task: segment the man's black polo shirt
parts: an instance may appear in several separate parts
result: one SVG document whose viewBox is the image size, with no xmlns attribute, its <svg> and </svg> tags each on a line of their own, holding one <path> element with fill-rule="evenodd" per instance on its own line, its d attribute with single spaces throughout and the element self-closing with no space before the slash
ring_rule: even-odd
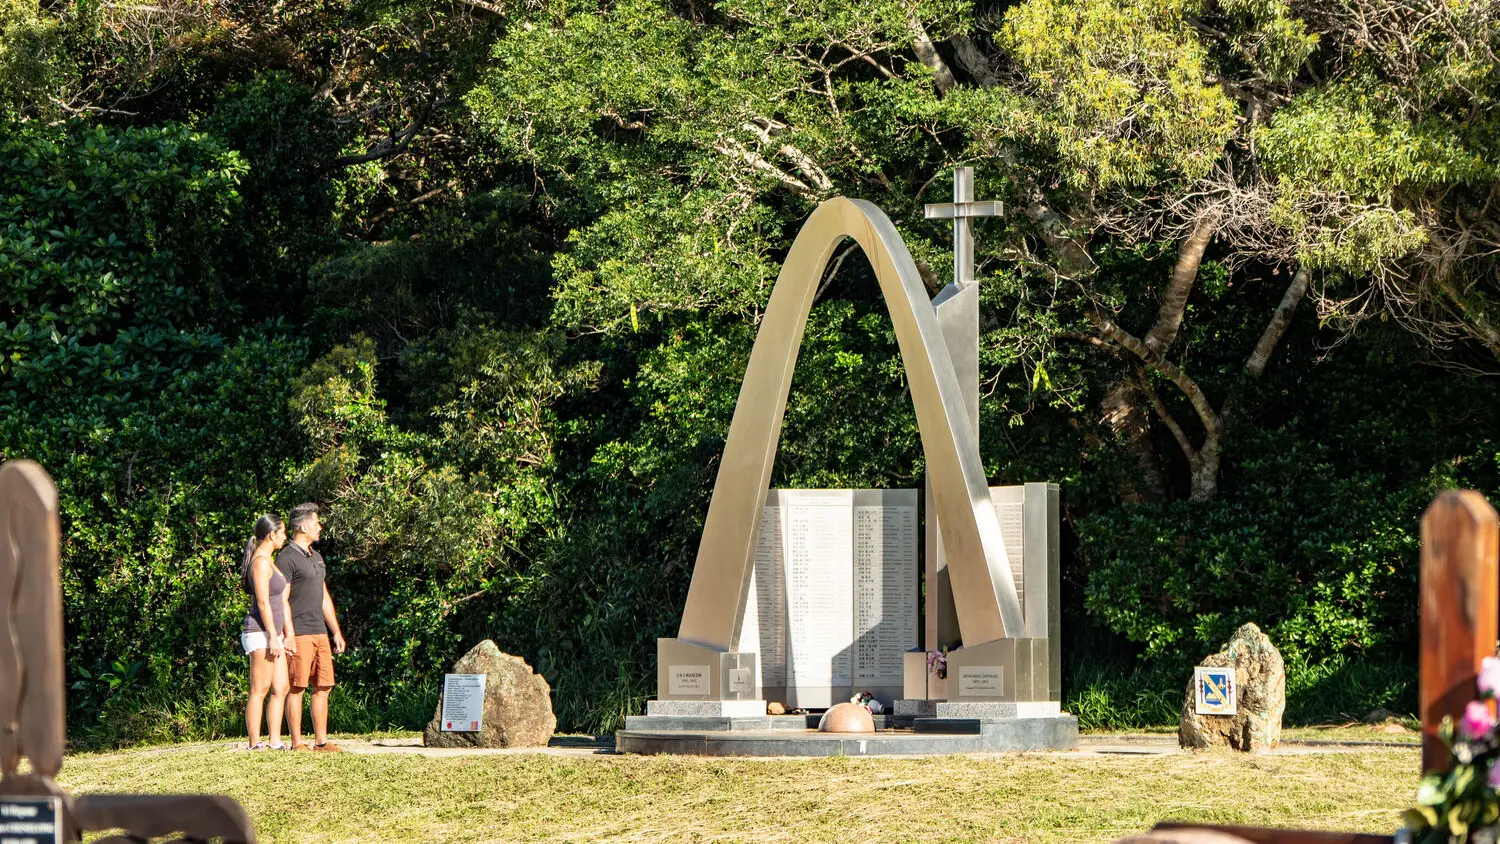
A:
<svg viewBox="0 0 1500 844">
<path fill-rule="evenodd" d="M 322 610 L 326 570 L 324 559 L 317 550 L 305 551 L 294 542 L 289 542 L 276 554 L 276 565 L 288 582 L 291 617 L 296 635 L 319 635 L 328 633 Z"/>
</svg>

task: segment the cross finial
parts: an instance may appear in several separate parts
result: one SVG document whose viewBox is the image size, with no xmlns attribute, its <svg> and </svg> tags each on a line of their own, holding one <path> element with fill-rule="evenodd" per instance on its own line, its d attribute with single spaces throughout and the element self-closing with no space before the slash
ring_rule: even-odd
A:
<svg viewBox="0 0 1500 844">
<path fill-rule="evenodd" d="M 925 204 L 924 209 L 926 219 L 953 219 L 954 263 L 954 283 L 957 287 L 962 288 L 974 283 L 974 257 L 972 220 L 976 217 L 999 216 L 1002 212 L 1002 203 L 995 201 L 974 201 L 973 169 L 969 167 L 957 167 L 954 171 L 954 201 L 950 203 Z"/>
</svg>

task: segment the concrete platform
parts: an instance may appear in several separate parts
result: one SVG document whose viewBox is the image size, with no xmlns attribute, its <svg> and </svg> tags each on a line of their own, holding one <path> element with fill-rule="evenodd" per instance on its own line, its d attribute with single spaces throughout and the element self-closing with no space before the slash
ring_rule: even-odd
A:
<svg viewBox="0 0 1500 844">
<path fill-rule="evenodd" d="M 1032 751 L 1073 749 L 1078 743 L 1077 719 L 1069 715 L 1046 718 L 974 719 L 916 719 L 912 729 L 887 728 L 864 734 L 836 734 L 779 724 L 763 729 L 646 729 L 628 728 L 615 733 L 615 750 L 621 753 L 756 757 L 795 757 L 919 755 Z"/>
</svg>

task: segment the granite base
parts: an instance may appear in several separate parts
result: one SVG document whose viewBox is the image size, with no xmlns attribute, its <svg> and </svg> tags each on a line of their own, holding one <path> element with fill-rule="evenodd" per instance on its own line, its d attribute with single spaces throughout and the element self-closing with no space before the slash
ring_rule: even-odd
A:
<svg viewBox="0 0 1500 844">
<path fill-rule="evenodd" d="M 855 735 L 823 733 L 795 725 L 804 718 L 793 716 L 767 716 L 761 728 L 726 727 L 709 729 L 658 729 L 644 728 L 650 717 L 627 719 L 627 728 L 616 733 L 616 751 L 624 753 L 694 755 L 704 756 L 789 757 L 910 755 L 1057 750 L 1068 750 L 1077 745 L 1077 719 L 1070 715 L 1036 718 L 916 718 L 913 730 L 879 729 L 873 733 Z"/>
</svg>

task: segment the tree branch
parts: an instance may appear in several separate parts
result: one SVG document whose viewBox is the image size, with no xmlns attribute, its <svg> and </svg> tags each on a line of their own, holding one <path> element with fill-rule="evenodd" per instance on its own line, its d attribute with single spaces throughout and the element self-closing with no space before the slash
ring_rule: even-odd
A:
<svg viewBox="0 0 1500 844">
<path fill-rule="evenodd" d="M 940 94 L 947 92 L 956 85 L 956 79 L 941 57 L 922 23 L 913 16 L 909 23 L 913 38 L 913 49 L 921 63 L 933 71 L 935 86 Z"/>
<path fill-rule="evenodd" d="M 780 154 L 795 165 L 807 178 L 813 182 L 813 186 L 822 191 L 832 191 L 833 184 L 822 167 L 805 152 L 791 144 L 783 143 L 776 147 Z M 744 128 L 761 138 L 763 143 L 769 146 L 774 144 L 772 139 L 786 131 L 787 125 L 764 118 L 755 118 L 743 124 Z"/>
<path fill-rule="evenodd" d="M 1267 365 L 1274 349 L 1290 325 L 1296 309 L 1305 295 L 1309 285 L 1310 274 L 1305 266 L 1299 265 L 1282 299 L 1243 368 L 1252 378 L 1259 378 Z"/>
<path fill-rule="evenodd" d="M 396 156 L 407 151 L 416 137 L 426 125 L 441 97 L 440 92 L 421 109 L 415 118 L 407 127 L 392 133 L 385 139 L 371 147 L 365 153 L 335 158 L 329 168 L 343 167 Z"/>
<path fill-rule="evenodd" d="M 814 303 L 818 302 L 833 282 L 847 257 L 858 247 L 858 242 L 849 245 L 842 250 L 832 262 L 814 296 Z"/>
<path fill-rule="evenodd" d="M 755 152 L 746 148 L 741 144 L 731 139 L 723 139 L 713 145 L 714 149 L 730 157 L 739 159 L 749 164 L 755 169 L 767 174 L 789 188 L 799 196 L 810 201 L 817 200 L 817 192 L 803 181 L 777 167 Z"/>
<path fill-rule="evenodd" d="M 1100 333 L 1131 352 L 1142 361 L 1171 380 L 1188 399 L 1196 411 L 1206 430 L 1209 438 L 1216 440 L 1220 429 L 1220 419 L 1200 387 L 1192 378 L 1141 340 L 1132 335 L 1101 314 L 1095 313 L 1091 318 Z"/>
<path fill-rule="evenodd" d="M 988 59 L 967 35 L 962 33 L 951 36 L 948 40 L 953 47 L 960 64 L 969 72 L 982 87 L 993 87 L 999 84 L 999 77 L 994 71 Z"/>
<path fill-rule="evenodd" d="M 507 13 L 503 6 L 483 0 L 458 0 L 466 5 L 501 16 L 506 16 Z"/>
<path fill-rule="evenodd" d="M 1197 453 L 1180 425 L 1161 400 L 1143 369 L 1137 369 L 1137 383 L 1143 393 L 1148 399 L 1154 411 L 1168 429 L 1177 443 L 1190 464 L 1196 460 Z"/>
<path fill-rule="evenodd" d="M 1145 338 L 1145 345 L 1155 352 L 1161 353 L 1170 347 L 1178 332 L 1184 316 L 1189 296 L 1194 285 L 1205 250 L 1217 227 L 1220 216 L 1217 212 L 1208 212 L 1197 220 L 1192 231 L 1183 242 L 1167 288 L 1162 296 L 1156 321 Z"/>
</svg>

